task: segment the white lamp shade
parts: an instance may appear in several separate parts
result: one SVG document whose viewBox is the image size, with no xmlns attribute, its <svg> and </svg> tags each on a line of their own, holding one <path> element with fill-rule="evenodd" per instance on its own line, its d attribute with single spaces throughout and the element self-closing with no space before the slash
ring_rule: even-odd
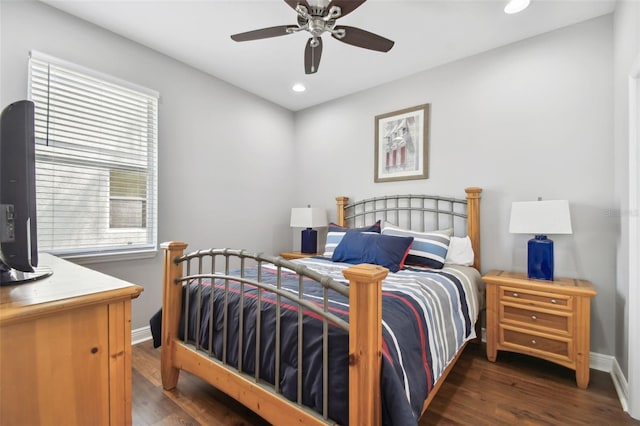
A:
<svg viewBox="0 0 640 426">
<path fill-rule="evenodd" d="M 572 229 L 570 215 L 569 204 L 567 200 L 547 200 L 543 201 L 512 202 L 509 232 L 540 235 L 555 234 L 572 234 Z"/>
<path fill-rule="evenodd" d="M 321 227 L 325 227 L 328 225 L 326 211 L 321 208 L 315 208 L 308 207 L 304 208 L 291 208 L 291 219 L 290 226 L 293 227 L 308 228 Z"/>
</svg>

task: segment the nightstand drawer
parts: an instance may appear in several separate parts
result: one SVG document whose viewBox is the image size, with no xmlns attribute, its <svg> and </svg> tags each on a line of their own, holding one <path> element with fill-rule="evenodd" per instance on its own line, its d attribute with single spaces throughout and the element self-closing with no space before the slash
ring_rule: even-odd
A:
<svg viewBox="0 0 640 426">
<path fill-rule="evenodd" d="M 558 340 L 508 329 L 503 329 L 503 340 L 502 344 L 506 346 L 513 345 L 533 350 L 557 355 L 569 358 L 569 341 Z"/>
<path fill-rule="evenodd" d="M 537 292 L 523 291 L 522 289 L 506 287 L 501 287 L 500 299 L 529 304 L 534 305 L 543 306 L 551 308 L 568 309 L 572 309 L 572 297 L 568 295 L 557 294 L 541 292 Z"/>
<path fill-rule="evenodd" d="M 560 332 L 569 335 L 571 332 L 571 315 L 563 315 L 527 309 L 520 306 L 503 303 L 501 306 L 501 321 L 521 324 L 527 327 L 531 326 L 539 328 L 549 329 L 556 332 Z"/>
<path fill-rule="evenodd" d="M 492 363 L 496 361 L 498 351 L 512 351 L 544 359 L 575 370 L 577 386 L 584 389 L 588 386 L 589 378 L 590 332 L 590 302 L 596 294 L 590 281 L 567 278 L 557 278 L 552 281 L 529 279 L 525 273 L 493 270 L 482 276 L 486 286 L 486 325 L 487 357 Z"/>
</svg>

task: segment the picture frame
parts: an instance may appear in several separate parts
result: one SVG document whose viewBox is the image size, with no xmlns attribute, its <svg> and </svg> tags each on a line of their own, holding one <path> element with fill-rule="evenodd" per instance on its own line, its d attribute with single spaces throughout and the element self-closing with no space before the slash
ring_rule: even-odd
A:
<svg viewBox="0 0 640 426">
<path fill-rule="evenodd" d="M 423 104 L 412 107 L 380 115 L 375 116 L 374 165 L 374 182 L 384 182 L 423 179 L 428 179 L 428 155 L 429 121 L 430 104 Z"/>
</svg>

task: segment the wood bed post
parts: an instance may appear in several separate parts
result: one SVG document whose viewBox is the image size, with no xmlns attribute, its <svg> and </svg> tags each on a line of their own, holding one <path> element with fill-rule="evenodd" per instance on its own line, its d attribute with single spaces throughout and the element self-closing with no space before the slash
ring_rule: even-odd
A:
<svg viewBox="0 0 640 426">
<path fill-rule="evenodd" d="M 182 255 L 187 246 L 186 242 L 171 242 L 161 243 L 164 254 L 163 300 L 162 309 L 161 369 L 161 375 L 163 387 L 166 391 L 176 387 L 180 370 L 174 366 L 174 340 L 178 338 L 178 331 L 182 308 L 182 285 L 175 283 L 175 279 L 182 275 L 182 264 L 178 265 L 174 263 L 174 259 Z"/>
<path fill-rule="evenodd" d="M 380 373 L 382 357 L 382 280 L 387 276 L 388 270 L 382 267 L 366 264 L 351 267 L 343 271 L 345 278 L 349 280 L 349 303 L 350 307 L 349 326 L 349 424 L 358 425 L 377 426 L 381 425 L 381 404 Z"/>
<path fill-rule="evenodd" d="M 467 234 L 470 238 L 474 254 L 474 268 L 480 271 L 481 258 L 480 251 L 480 196 L 482 189 L 478 187 L 470 187 L 465 189 L 467 196 L 467 228 L 468 226 Z"/>
<path fill-rule="evenodd" d="M 346 223 L 345 212 L 344 208 L 347 203 L 349 199 L 348 197 L 340 196 L 336 198 L 337 206 L 337 224 L 340 226 L 346 226 Z"/>
</svg>

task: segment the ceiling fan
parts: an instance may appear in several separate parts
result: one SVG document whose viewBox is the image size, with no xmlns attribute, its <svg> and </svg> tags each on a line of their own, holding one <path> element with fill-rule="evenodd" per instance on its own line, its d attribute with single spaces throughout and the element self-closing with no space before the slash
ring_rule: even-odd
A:
<svg viewBox="0 0 640 426">
<path fill-rule="evenodd" d="M 235 34 L 230 37 L 236 42 L 255 40 L 286 35 L 301 31 L 308 31 L 311 35 L 306 45 L 304 57 L 305 73 L 312 74 L 318 71 L 323 46 L 321 37 L 325 32 L 330 33 L 333 38 L 351 45 L 376 51 L 387 52 L 393 47 L 394 42 L 376 34 L 355 27 L 336 25 L 336 20 L 350 13 L 364 3 L 367 0 L 283 0 L 297 12 L 297 26 L 287 25 L 271 27 Z"/>
</svg>

